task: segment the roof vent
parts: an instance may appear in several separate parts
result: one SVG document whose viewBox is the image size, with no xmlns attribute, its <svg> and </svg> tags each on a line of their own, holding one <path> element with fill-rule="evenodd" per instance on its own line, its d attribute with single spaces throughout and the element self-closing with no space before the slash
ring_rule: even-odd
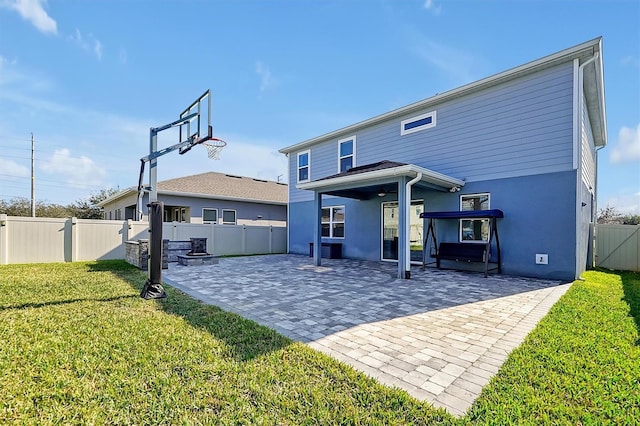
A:
<svg viewBox="0 0 640 426">
<path fill-rule="evenodd" d="M 266 183 L 269 181 L 260 179 L 253 178 L 254 181 L 258 182 L 262 182 Z"/>
<path fill-rule="evenodd" d="M 233 178 L 242 179 L 242 176 L 233 175 L 227 174 L 225 174 L 225 176 Z"/>
</svg>

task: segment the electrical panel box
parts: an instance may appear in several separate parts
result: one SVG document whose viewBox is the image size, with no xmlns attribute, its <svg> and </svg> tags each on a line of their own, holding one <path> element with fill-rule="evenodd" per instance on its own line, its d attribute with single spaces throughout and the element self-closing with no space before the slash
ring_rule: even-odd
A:
<svg viewBox="0 0 640 426">
<path fill-rule="evenodd" d="M 537 254 L 535 255 L 536 259 L 536 264 L 547 265 L 548 263 L 548 254 Z"/>
</svg>

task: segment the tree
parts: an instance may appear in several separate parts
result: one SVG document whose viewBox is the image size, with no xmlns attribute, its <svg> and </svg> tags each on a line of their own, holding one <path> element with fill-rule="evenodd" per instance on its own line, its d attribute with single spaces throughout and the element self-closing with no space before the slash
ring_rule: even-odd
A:
<svg viewBox="0 0 640 426">
<path fill-rule="evenodd" d="M 103 189 L 89 195 L 86 199 L 80 199 L 69 206 L 73 216 L 83 219 L 103 219 L 103 208 L 97 205 L 112 195 L 113 195 L 119 192 L 119 187 Z"/>
<path fill-rule="evenodd" d="M 598 214 L 597 223 L 602 224 L 617 224 L 632 225 L 636 225 L 640 224 L 640 214 L 623 214 L 619 212 L 616 208 L 611 206 L 607 206 L 606 208 L 599 210 Z"/>
<path fill-rule="evenodd" d="M 621 213 L 614 207 L 607 205 L 607 207 L 603 209 L 599 209 L 598 213 L 597 222 L 599 224 L 620 224 Z"/>
<path fill-rule="evenodd" d="M 29 199 L 21 197 L 11 198 L 11 201 L 0 200 L 0 212 L 8 215 L 9 216 L 15 216 L 30 217 L 32 213 L 31 210 L 31 202 Z M 62 218 L 71 216 L 72 214 L 70 210 L 67 206 L 56 204 L 51 204 L 41 201 L 36 201 L 36 217 L 43 217 Z"/>
</svg>

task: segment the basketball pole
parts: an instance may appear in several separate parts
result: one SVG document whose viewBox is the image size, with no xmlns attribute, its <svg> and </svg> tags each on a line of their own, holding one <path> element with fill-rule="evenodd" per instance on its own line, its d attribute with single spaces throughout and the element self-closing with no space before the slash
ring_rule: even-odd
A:
<svg viewBox="0 0 640 426">
<path fill-rule="evenodd" d="M 145 299 L 156 299 L 165 298 L 166 294 L 162 285 L 162 248 L 163 244 L 162 235 L 164 204 L 158 201 L 157 172 L 157 161 L 159 157 L 178 149 L 180 154 L 188 152 L 191 148 L 212 138 L 211 116 L 210 109 L 211 102 L 209 89 L 181 114 L 178 120 L 160 127 L 150 128 L 149 155 L 141 158 L 141 165 L 138 189 L 138 206 L 140 218 L 142 214 L 142 200 L 145 192 L 149 193 L 148 216 L 149 226 L 148 267 L 148 278 L 141 291 L 140 296 Z M 187 139 L 164 149 L 158 150 L 157 135 L 163 131 L 175 127 L 182 129 L 182 125 L 187 125 Z M 206 97 L 208 101 L 208 110 L 207 135 L 200 138 L 200 104 Z M 149 162 L 149 188 L 143 188 L 144 164 Z M 190 136 L 189 128 L 192 120 L 197 120 L 197 131 Z M 192 111 L 197 105 L 197 113 Z"/>
</svg>

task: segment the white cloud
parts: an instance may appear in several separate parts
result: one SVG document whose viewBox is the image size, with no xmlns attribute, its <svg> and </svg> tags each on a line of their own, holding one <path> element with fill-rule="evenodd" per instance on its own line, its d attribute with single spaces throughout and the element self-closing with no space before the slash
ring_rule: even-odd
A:
<svg viewBox="0 0 640 426">
<path fill-rule="evenodd" d="M 425 9 L 432 11 L 433 14 L 437 16 L 441 13 L 441 6 L 435 4 L 434 0 L 426 0 L 424 6 Z"/>
<path fill-rule="evenodd" d="M 57 34 L 57 24 L 55 20 L 50 17 L 44 9 L 44 5 L 46 4 L 46 0 L 6 0 L 0 3 L 0 6 L 14 10 L 20 14 L 22 18 L 28 21 L 40 31 L 46 34 L 46 33 Z"/>
<path fill-rule="evenodd" d="M 261 61 L 257 61 L 256 66 L 256 72 L 260 78 L 260 92 L 263 92 L 268 89 L 276 85 L 276 80 L 273 78 L 269 67 Z"/>
<path fill-rule="evenodd" d="M 621 64 L 624 65 L 628 65 L 636 68 L 640 68 L 640 59 L 631 55 L 628 55 L 623 58 L 622 57 Z"/>
<path fill-rule="evenodd" d="M 468 83 L 476 78 L 474 73 L 478 68 L 479 60 L 473 54 L 421 36 L 418 36 L 414 41 L 414 50 L 417 55 L 426 62 L 439 70 L 446 75 L 452 76 L 457 84 Z"/>
<path fill-rule="evenodd" d="M 608 198 L 605 205 L 614 207 L 623 214 L 640 214 L 640 192 L 633 193 L 628 191 L 627 193 L 617 194 Z M 600 205 L 600 201 L 598 204 Z"/>
<path fill-rule="evenodd" d="M 13 161 L 0 158 L 0 170 L 2 175 L 6 175 L 10 177 L 27 177 L 31 174 L 28 168 Z"/>
<path fill-rule="evenodd" d="M 43 171 L 61 176 L 66 180 L 66 183 L 79 187 L 93 187 L 103 185 L 107 174 L 105 169 L 94 162 L 91 158 L 85 156 L 73 157 L 69 149 L 63 148 L 54 151 L 53 155 L 49 159 L 45 160 L 41 167 Z"/>
<path fill-rule="evenodd" d="M 101 42 L 97 39 L 89 32 L 85 38 L 80 30 L 76 28 L 75 33 L 67 37 L 71 41 L 83 50 L 94 53 L 98 59 L 98 60 L 102 60 L 103 50 L 103 46 Z"/>
<path fill-rule="evenodd" d="M 640 125 L 639 123 L 635 129 L 622 126 L 619 132 L 618 139 L 615 146 L 612 147 L 610 158 L 611 163 L 622 163 L 627 162 L 640 161 Z"/>
<path fill-rule="evenodd" d="M 99 60 L 103 59 L 102 58 L 102 45 L 100 41 L 99 40 L 95 40 L 94 45 L 94 51 Z"/>
</svg>

